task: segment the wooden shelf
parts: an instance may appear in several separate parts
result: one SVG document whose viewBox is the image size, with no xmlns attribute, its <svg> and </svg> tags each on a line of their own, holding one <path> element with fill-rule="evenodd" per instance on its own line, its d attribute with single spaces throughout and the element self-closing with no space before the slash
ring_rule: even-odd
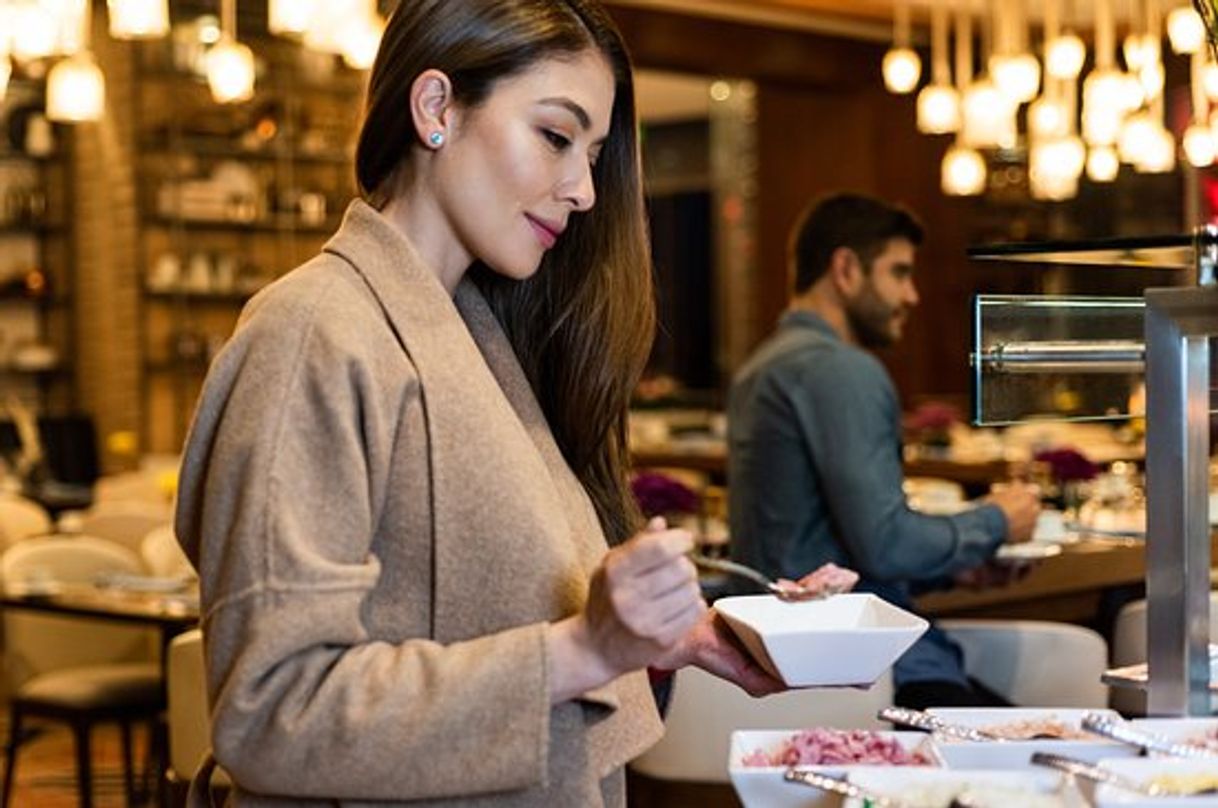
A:
<svg viewBox="0 0 1218 808">
<path fill-rule="evenodd" d="M 320 224 L 304 224 L 297 219 L 286 218 L 246 222 L 222 220 L 204 220 L 173 218 L 158 214 L 144 217 L 144 225 L 162 229 L 179 229 L 197 232 L 208 232 L 279 233 L 322 234 L 329 234 L 337 230 L 340 222 L 338 218 L 331 218 Z"/>
<path fill-rule="evenodd" d="M 250 299 L 257 292 L 229 291 L 196 291 L 184 289 L 172 289 L 168 290 L 145 288 L 144 293 L 147 299 L 168 304 L 181 303 L 195 304 L 242 305 Z"/>
<path fill-rule="evenodd" d="M 189 157 L 277 163 L 282 162 L 297 165 L 309 165 L 348 166 L 354 164 L 354 155 L 340 152 L 328 152 L 312 153 L 284 147 L 280 145 L 258 150 L 248 150 L 222 139 L 203 136 L 186 136 L 178 138 L 151 137 L 141 148 L 141 157 L 176 158 Z"/>
</svg>

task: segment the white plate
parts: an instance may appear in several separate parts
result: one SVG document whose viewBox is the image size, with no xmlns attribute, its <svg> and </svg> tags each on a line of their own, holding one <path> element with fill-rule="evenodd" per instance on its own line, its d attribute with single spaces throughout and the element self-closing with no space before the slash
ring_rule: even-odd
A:
<svg viewBox="0 0 1218 808">
<path fill-rule="evenodd" d="M 867 685 L 874 683 L 929 627 L 926 620 L 892 605 L 872 594 L 848 593 L 820 600 L 789 603 L 768 594 L 722 598 L 713 604 L 759 664 L 792 687 Z"/>
<path fill-rule="evenodd" d="M 995 553 L 994 559 L 998 561 L 1013 562 L 1042 560 L 1059 555 L 1063 552 L 1061 544 L 1056 542 L 1029 541 L 1017 544 L 1002 544 Z"/>
<path fill-rule="evenodd" d="M 786 782 L 783 778 L 786 767 L 745 766 L 742 762 L 746 756 L 760 749 L 770 753 L 777 752 L 786 740 L 797 734 L 798 730 L 776 730 L 772 731 L 736 731 L 732 733 L 728 765 L 729 775 L 742 804 L 747 808 L 827 808 L 841 804 L 839 798 L 799 784 Z M 937 762 L 937 755 L 926 733 L 878 731 L 874 734 L 894 739 L 909 751 L 919 750 Z M 836 777 L 843 777 L 859 766 L 853 765 L 824 765 L 806 767 L 812 770 Z"/>
<path fill-rule="evenodd" d="M 857 784 L 916 806 L 943 808 L 955 794 L 966 788 L 975 790 L 978 808 L 1082 808 L 1086 804 L 1077 789 L 1057 772 L 1042 768 L 1021 772 L 985 770 L 963 772 L 928 768 L 898 767 L 860 767 L 849 772 L 848 779 Z M 849 808 L 862 808 L 864 802 L 851 799 L 843 804 Z M 983 799 L 987 789 L 1000 790 L 990 802 Z M 1014 793 L 1027 793 L 1028 800 L 1013 799 Z M 917 797 L 924 796 L 932 799 L 920 801 Z"/>
<path fill-rule="evenodd" d="M 1091 762 L 1110 757 L 1134 756 L 1139 752 L 1136 748 L 1096 736 L 1093 740 L 1034 739 L 1023 741 L 971 742 L 940 737 L 936 739 L 936 748 L 948 767 L 955 769 L 1036 769 L 1029 760 L 1034 752 L 1045 752 L 1072 757 Z M 928 712 L 952 723 L 980 729 L 1021 722 L 1053 720 L 1078 729 L 1085 713 L 1096 712 L 1120 721 L 1120 717 L 1115 711 L 1065 708 L 930 708 Z"/>
<path fill-rule="evenodd" d="M 1140 758 L 1100 761 L 1101 766 L 1139 782 L 1148 782 L 1161 775 L 1212 774 L 1218 778 L 1218 761 L 1212 761 L 1172 758 Z M 1154 798 L 1103 784 L 1094 789 L 1094 802 L 1097 808 L 1168 808 L 1175 806 L 1185 808 L 1218 807 L 1218 795 L 1210 795 L 1191 797 Z"/>
</svg>

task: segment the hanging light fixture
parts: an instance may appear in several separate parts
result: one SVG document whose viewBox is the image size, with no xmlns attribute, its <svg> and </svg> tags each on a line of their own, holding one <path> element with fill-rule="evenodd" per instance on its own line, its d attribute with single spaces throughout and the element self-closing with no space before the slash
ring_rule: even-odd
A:
<svg viewBox="0 0 1218 808">
<path fill-rule="evenodd" d="M 1086 58 L 1086 48 L 1082 39 L 1070 32 L 1051 39 L 1046 46 L 1045 69 L 1046 73 L 1054 78 L 1065 79 L 1075 79 L 1080 75 Z"/>
<path fill-rule="evenodd" d="M 948 11 L 944 0 L 936 0 L 931 11 L 931 46 L 932 82 L 919 93 L 917 100 L 917 129 L 928 134 L 955 133 L 961 126 L 960 96 L 952 85 L 949 63 Z"/>
<path fill-rule="evenodd" d="M 1037 94 L 1040 84 L 1040 63 L 1026 48 L 1027 27 L 1022 0 L 1006 0 L 995 5 L 994 35 L 995 45 L 988 61 L 988 73 L 1000 90 L 1017 105 L 1031 101 Z"/>
<path fill-rule="evenodd" d="M 56 53 L 59 37 L 59 31 L 56 19 L 49 9 L 37 2 L 24 2 L 11 5 L 10 10 L 12 50 L 12 56 L 19 62 L 27 62 L 49 57 Z"/>
<path fill-rule="evenodd" d="M 974 196 L 984 192 L 987 179 L 987 168 L 983 157 L 975 150 L 961 145 L 957 143 L 949 148 L 944 157 L 941 167 L 941 187 L 945 194 L 956 196 Z"/>
<path fill-rule="evenodd" d="M 64 123 L 80 123 L 100 120 L 104 114 L 105 100 L 105 78 L 89 49 L 89 43 L 92 18 L 90 2 L 85 1 L 78 18 L 80 50 L 56 63 L 47 76 L 46 105 L 46 115 L 49 120 Z"/>
<path fill-rule="evenodd" d="M 303 36 L 304 45 L 313 50 L 340 55 L 342 54 L 344 41 L 343 32 L 350 22 L 361 18 L 367 14 L 367 0 L 324 0 L 315 6 Z"/>
<path fill-rule="evenodd" d="M 317 11 L 318 0 L 269 0 L 268 13 L 268 29 L 273 34 L 298 36 L 305 33 Z"/>
<path fill-rule="evenodd" d="M 221 0 L 221 39 L 208 50 L 205 58 L 207 78 L 213 99 L 219 103 L 236 103 L 247 100 L 253 96 L 255 81 L 255 65 L 253 53 L 250 48 L 239 42 L 237 37 L 236 0 Z"/>
<path fill-rule="evenodd" d="M 385 22 L 378 13 L 375 0 L 367 0 L 360 12 L 344 26 L 340 35 L 342 60 L 350 67 L 359 70 L 369 70 L 373 65 L 385 27 Z"/>
<path fill-rule="evenodd" d="M 917 54 L 910 46 L 910 17 L 909 0 L 896 0 L 894 7 L 894 34 L 893 45 L 884 55 L 882 63 L 882 73 L 887 90 L 895 94 L 907 94 L 917 86 L 921 73 L 921 60 Z"/>
<path fill-rule="evenodd" d="M 1202 50 L 1206 40 L 1206 32 L 1204 24 L 1199 14 L 1190 6 L 1180 6 L 1169 12 L 1167 20 L 1167 27 L 1169 39 L 1173 52 L 1180 54 L 1193 54 Z"/>
<path fill-rule="evenodd" d="M 1115 148 L 1111 146 L 1098 146 L 1088 150 L 1086 166 L 1086 174 L 1091 181 L 1099 183 L 1113 182 L 1119 173 L 1120 162 Z"/>
<path fill-rule="evenodd" d="M 123 40 L 163 37 L 169 33 L 169 13 L 167 0 L 107 0 L 109 15 L 109 30 L 112 37 Z"/>
</svg>

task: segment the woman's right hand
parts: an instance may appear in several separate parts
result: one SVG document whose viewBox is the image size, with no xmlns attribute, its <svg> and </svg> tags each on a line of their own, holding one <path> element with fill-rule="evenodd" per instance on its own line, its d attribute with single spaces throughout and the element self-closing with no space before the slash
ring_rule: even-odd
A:
<svg viewBox="0 0 1218 808">
<path fill-rule="evenodd" d="M 653 519 L 647 529 L 609 552 L 591 578 L 588 600 L 582 612 L 550 626 L 551 699 L 555 704 L 607 683 L 625 672 L 645 667 L 673 649 L 708 609 L 699 589 L 696 569 L 685 555 L 693 548 L 693 537 L 688 531 L 667 529 L 662 518 Z"/>
</svg>

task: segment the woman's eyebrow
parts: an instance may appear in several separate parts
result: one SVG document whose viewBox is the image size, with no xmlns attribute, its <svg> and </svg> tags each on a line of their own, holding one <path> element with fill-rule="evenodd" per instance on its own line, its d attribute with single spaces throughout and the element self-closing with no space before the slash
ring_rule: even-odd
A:
<svg viewBox="0 0 1218 808">
<path fill-rule="evenodd" d="M 556 106 L 567 109 L 576 117 L 581 127 L 585 130 L 591 129 L 591 118 L 585 109 L 577 103 L 567 98 L 561 97 L 542 99 L 539 104 L 550 106 Z"/>
</svg>

